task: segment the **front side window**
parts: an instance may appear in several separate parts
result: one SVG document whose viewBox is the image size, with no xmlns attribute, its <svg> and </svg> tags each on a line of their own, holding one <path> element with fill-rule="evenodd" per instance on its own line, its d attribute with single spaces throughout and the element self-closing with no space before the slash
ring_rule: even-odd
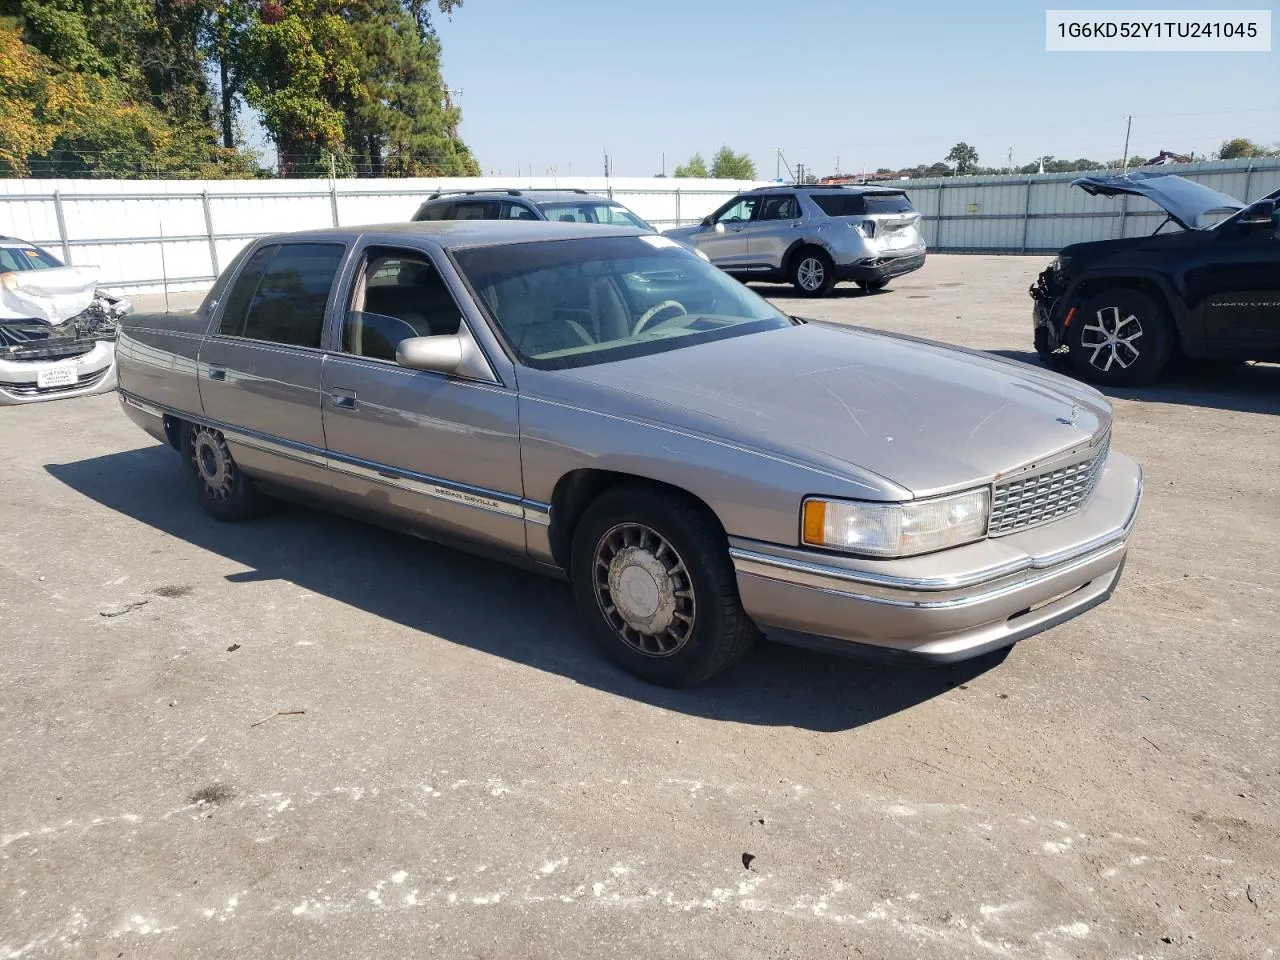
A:
<svg viewBox="0 0 1280 960">
<path fill-rule="evenodd" d="M 343 244 L 289 243 L 259 251 L 246 266 L 244 274 L 250 273 L 259 255 L 269 249 L 274 253 L 265 264 L 245 314 L 241 336 L 250 339 L 303 347 L 319 347 L 328 298 L 345 251 Z M 228 302 L 228 316 L 224 317 L 223 332 L 234 332 L 226 329 L 233 303 Z M 231 300 L 240 292 L 242 282 L 238 281 Z"/>
<path fill-rule="evenodd" d="M 754 214 L 755 208 L 759 201 L 760 197 L 744 197 L 731 205 L 716 217 L 716 222 L 728 224 L 750 221 Z"/>
<path fill-rule="evenodd" d="M 539 218 L 536 213 L 523 204 L 507 201 L 503 205 L 505 219 L 516 220 L 520 220 L 537 221 Z"/>
<path fill-rule="evenodd" d="M 753 292 L 675 242 L 659 236 L 626 236 L 479 247 L 455 252 L 454 257 L 513 354 L 526 365 L 542 369 L 570 368 L 645 355 L 719 339 L 786 327 L 794 323 Z"/>
<path fill-rule="evenodd" d="M 635 227 L 648 230 L 653 229 L 650 225 L 622 205 L 603 201 L 569 201 L 543 203 L 538 205 L 548 220 L 568 222 L 597 223 L 619 226 Z"/>
<path fill-rule="evenodd" d="M 358 286 L 343 324 L 342 351 L 358 356 L 394 361 L 398 344 L 404 339 L 460 332 L 461 313 L 439 272 L 423 253 L 392 248 L 370 248 L 362 272 L 362 285 Z"/>
</svg>

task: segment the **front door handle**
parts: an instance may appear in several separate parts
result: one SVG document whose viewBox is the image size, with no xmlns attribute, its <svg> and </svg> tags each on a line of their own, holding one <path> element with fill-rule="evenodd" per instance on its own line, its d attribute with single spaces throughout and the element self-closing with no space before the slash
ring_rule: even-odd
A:
<svg viewBox="0 0 1280 960">
<path fill-rule="evenodd" d="M 218 381 L 225 381 L 226 377 L 226 372 L 225 368 L 210 365 L 208 369 L 208 379 Z"/>
<path fill-rule="evenodd" d="M 333 390 L 330 395 L 333 406 L 344 409 L 354 409 L 356 406 L 356 394 L 354 391 L 342 390 Z"/>
</svg>

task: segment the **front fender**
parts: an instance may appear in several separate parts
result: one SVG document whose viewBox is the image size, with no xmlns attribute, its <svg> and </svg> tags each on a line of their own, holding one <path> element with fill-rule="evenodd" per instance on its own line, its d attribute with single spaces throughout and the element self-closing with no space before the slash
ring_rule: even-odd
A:
<svg viewBox="0 0 1280 960">
<path fill-rule="evenodd" d="M 1153 269 L 1126 267 L 1098 267 L 1084 270 L 1070 279 L 1059 302 L 1060 306 L 1053 321 L 1062 335 L 1062 325 L 1069 310 L 1092 295 L 1093 290 L 1122 284 L 1128 281 L 1139 281 L 1154 288 L 1163 300 L 1175 324 L 1182 344 L 1189 353 L 1196 354 L 1203 352 L 1204 331 L 1187 307 L 1185 301 L 1178 293 L 1178 286 L 1172 277 Z"/>
</svg>

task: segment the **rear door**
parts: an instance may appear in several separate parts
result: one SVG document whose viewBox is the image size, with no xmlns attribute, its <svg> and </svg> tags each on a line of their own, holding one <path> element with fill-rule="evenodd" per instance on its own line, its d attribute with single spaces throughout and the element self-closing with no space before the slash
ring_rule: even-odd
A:
<svg viewBox="0 0 1280 960">
<path fill-rule="evenodd" d="M 320 404 L 323 329 L 333 287 L 347 252 L 346 244 L 335 242 L 293 242 L 261 246 L 249 256 L 224 299 L 215 331 L 201 346 L 197 364 L 200 396 L 205 417 L 224 427 L 229 440 L 263 452 L 263 457 L 235 454 L 249 472 L 289 473 L 284 459 L 323 463 L 324 440 Z"/>
<path fill-rule="evenodd" d="M 799 236 L 799 231 L 803 223 L 801 210 L 797 197 L 793 194 L 764 195 L 761 200 L 755 216 L 746 229 L 748 240 L 748 261 L 753 265 L 781 269 L 786 251 Z"/>
</svg>

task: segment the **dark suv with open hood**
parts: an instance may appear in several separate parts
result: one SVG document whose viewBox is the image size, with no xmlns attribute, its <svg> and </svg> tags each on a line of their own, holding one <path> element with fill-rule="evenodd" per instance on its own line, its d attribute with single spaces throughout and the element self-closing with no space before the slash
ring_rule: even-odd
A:
<svg viewBox="0 0 1280 960">
<path fill-rule="evenodd" d="M 1227 195 L 1175 175 L 1136 172 L 1124 177 L 1087 177 L 1071 181 L 1092 195 L 1113 196 L 1126 194 L 1144 197 L 1159 205 L 1168 215 L 1153 235 L 1074 244 L 1065 248 L 1029 289 L 1034 302 L 1035 346 L 1043 362 L 1052 366 L 1070 366 L 1080 377 L 1107 386 L 1130 386 L 1155 380 L 1174 355 L 1203 359 L 1280 361 L 1280 218 L 1276 212 L 1280 190 L 1247 206 Z M 1171 232 L 1164 229 L 1170 223 L 1181 229 Z"/>
</svg>

